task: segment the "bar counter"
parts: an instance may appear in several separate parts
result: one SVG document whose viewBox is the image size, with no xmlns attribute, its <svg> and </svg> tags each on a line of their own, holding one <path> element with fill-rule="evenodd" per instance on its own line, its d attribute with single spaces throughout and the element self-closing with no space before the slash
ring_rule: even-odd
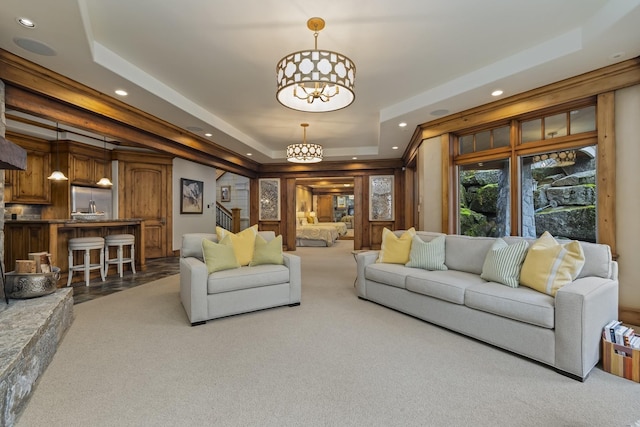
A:
<svg viewBox="0 0 640 427">
<path fill-rule="evenodd" d="M 143 270 L 145 265 L 145 252 L 144 245 L 145 239 L 144 220 L 137 218 L 129 218 L 127 219 L 103 219 L 95 220 L 73 219 L 21 219 L 5 221 L 5 265 L 8 270 L 12 270 L 17 259 L 28 259 L 28 253 L 48 251 L 51 255 L 53 264 L 61 269 L 61 276 L 58 286 L 65 286 L 68 270 L 68 239 L 79 237 L 103 237 L 114 234 L 133 234 L 135 238 L 135 253 L 136 267 Z M 76 274 L 73 279 L 74 282 L 83 280 L 82 274 Z M 96 252 L 92 256 L 92 262 L 98 262 L 98 256 Z M 98 276 L 97 271 L 92 274 L 92 279 Z M 80 257 L 74 264 L 83 262 Z M 77 253 L 73 256 L 81 257 L 82 254 Z"/>
</svg>

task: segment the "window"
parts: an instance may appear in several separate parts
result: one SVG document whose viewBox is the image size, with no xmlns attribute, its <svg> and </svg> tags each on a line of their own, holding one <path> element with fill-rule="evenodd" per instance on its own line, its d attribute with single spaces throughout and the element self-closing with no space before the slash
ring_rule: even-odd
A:
<svg viewBox="0 0 640 427">
<path fill-rule="evenodd" d="M 523 143 L 545 140 L 571 135 L 575 135 L 596 130 L 596 113 L 595 106 L 589 106 L 584 108 L 574 109 L 560 113 L 545 116 L 543 119 L 538 118 L 531 120 L 523 121 L 521 125 L 521 138 Z"/>
<path fill-rule="evenodd" d="M 462 136 L 459 139 L 459 154 L 466 154 L 485 151 L 495 148 L 506 147 L 510 146 L 509 134 L 510 136 L 510 126 L 503 126 L 492 129 L 481 131 L 476 133 Z"/>
<path fill-rule="evenodd" d="M 553 236 L 596 242 L 596 203 L 597 187 L 595 158 L 596 154 L 596 145 L 575 149 L 554 151 L 536 155 L 521 157 L 521 198 L 522 236 L 535 238 L 540 236 L 544 231 L 549 231 Z"/>
<path fill-rule="evenodd" d="M 510 171 L 508 159 L 476 163 L 458 167 L 459 197 L 459 215 L 458 219 L 460 234 L 474 236 L 489 236 L 498 237 L 510 235 L 510 188 L 509 181 Z"/>
<path fill-rule="evenodd" d="M 537 118 L 530 113 L 524 120 L 512 119 L 510 126 L 498 126 L 458 136 L 457 141 L 459 152 L 454 158 L 457 174 L 457 187 L 459 192 L 457 215 L 458 219 L 457 232 L 464 235 L 500 237 L 515 234 L 533 238 L 538 237 L 546 230 L 555 236 L 595 242 L 597 225 L 596 190 L 596 106 L 590 105 L 585 107 L 558 109 L 542 113 Z M 517 166 L 518 182 L 511 182 L 511 168 Z M 506 147 L 511 149 L 507 152 L 503 150 L 488 150 Z M 511 140 L 511 135 L 516 135 L 515 140 Z"/>
</svg>

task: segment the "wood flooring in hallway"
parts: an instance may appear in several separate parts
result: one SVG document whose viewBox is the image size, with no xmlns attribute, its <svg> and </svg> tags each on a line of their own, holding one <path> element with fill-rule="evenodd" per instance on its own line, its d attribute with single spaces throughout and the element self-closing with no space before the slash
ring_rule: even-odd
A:
<svg viewBox="0 0 640 427">
<path fill-rule="evenodd" d="M 137 286 L 169 276 L 179 273 L 179 257 L 166 257 L 168 258 L 147 259 L 145 269 L 141 271 L 137 269 L 137 273 L 133 274 L 130 269 L 126 265 L 121 279 L 112 265 L 110 272 L 103 283 L 99 278 L 92 278 L 89 288 L 85 285 L 84 281 L 72 283 L 73 291 L 74 305 Z"/>
</svg>

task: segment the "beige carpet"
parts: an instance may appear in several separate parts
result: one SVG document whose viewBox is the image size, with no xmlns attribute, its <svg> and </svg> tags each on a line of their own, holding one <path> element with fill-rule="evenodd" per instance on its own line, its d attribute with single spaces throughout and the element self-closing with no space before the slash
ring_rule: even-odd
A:
<svg viewBox="0 0 640 427">
<path fill-rule="evenodd" d="M 595 369 L 584 384 L 565 377 L 551 369 L 358 298 L 353 287 L 355 271 L 351 241 L 340 241 L 332 248 L 299 248 L 297 252 L 303 259 L 302 306 L 285 307 L 217 320 L 198 327 L 190 327 L 178 297 L 178 276 L 174 276 L 75 306 L 76 318 L 18 422 L 18 426 L 492 426 L 628 426 L 640 419 L 640 385 Z"/>
</svg>

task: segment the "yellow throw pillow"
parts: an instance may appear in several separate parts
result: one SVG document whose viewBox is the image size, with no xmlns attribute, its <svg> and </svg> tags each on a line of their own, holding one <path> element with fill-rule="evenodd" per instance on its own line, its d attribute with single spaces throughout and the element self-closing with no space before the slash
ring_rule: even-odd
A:
<svg viewBox="0 0 640 427">
<path fill-rule="evenodd" d="M 314 224 L 314 217 L 310 216 L 305 217 L 307 218 L 307 222 L 310 224 Z"/>
<path fill-rule="evenodd" d="M 284 262 L 282 252 L 282 236 L 280 235 L 276 236 L 275 238 L 268 242 L 262 236 L 258 235 L 255 241 L 255 248 L 252 261 L 250 262 L 249 266 L 254 266 L 268 264 L 282 265 Z"/>
<path fill-rule="evenodd" d="M 213 242 L 207 239 L 202 239 L 203 257 L 209 274 L 218 271 L 230 269 L 239 268 L 240 266 L 237 260 L 232 246 Z"/>
<path fill-rule="evenodd" d="M 255 239 L 257 234 L 258 225 L 257 224 L 236 234 L 233 233 L 220 227 L 216 227 L 216 233 L 218 237 L 218 241 L 221 243 L 228 236 L 230 240 L 230 243 L 234 250 L 237 260 L 241 266 L 246 266 L 252 261 L 255 243 Z"/>
<path fill-rule="evenodd" d="M 561 244 L 556 241 L 551 234 L 546 232 L 530 246 L 520 272 L 520 284 L 555 297 L 558 289 L 572 282 L 578 275 L 584 266 L 585 258 L 581 245 L 577 240 Z"/>
<path fill-rule="evenodd" d="M 415 230 L 413 227 L 406 231 L 398 238 L 392 231 L 385 227 L 382 234 L 382 243 L 378 258 L 376 262 L 381 263 L 386 263 L 405 264 L 409 261 L 412 241 L 412 239 L 415 234 Z"/>
</svg>

